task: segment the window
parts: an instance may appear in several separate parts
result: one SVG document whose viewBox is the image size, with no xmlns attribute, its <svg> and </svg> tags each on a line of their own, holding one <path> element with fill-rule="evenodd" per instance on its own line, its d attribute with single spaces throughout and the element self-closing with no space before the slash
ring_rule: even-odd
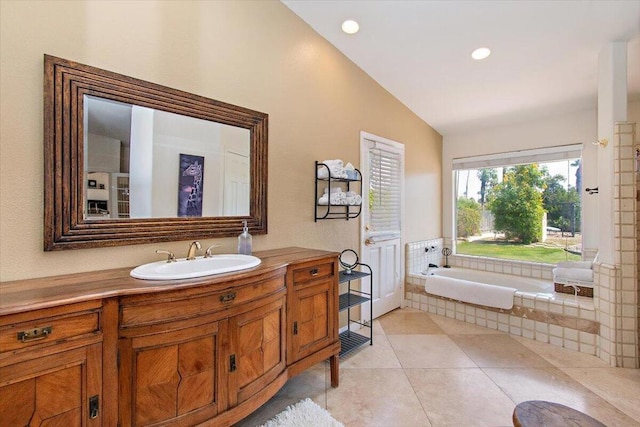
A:
<svg viewBox="0 0 640 427">
<path fill-rule="evenodd" d="M 469 255 L 545 263 L 556 263 L 560 261 L 581 259 L 582 246 L 581 229 L 581 200 L 582 178 L 581 146 L 574 145 L 460 159 L 454 159 L 456 209 L 455 213 L 456 253 Z"/>
<path fill-rule="evenodd" d="M 390 147 L 388 148 L 381 144 L 376 144 L 369 149 L 369 177 L 368 206 L 368 223 L 370 230 L 369 237 L 373 239 L 377 236 L 384 238 L 391 236 L 400 238 L 401 232 L 401 187 L 402 161 L 401 154 Z"/>
</svg>

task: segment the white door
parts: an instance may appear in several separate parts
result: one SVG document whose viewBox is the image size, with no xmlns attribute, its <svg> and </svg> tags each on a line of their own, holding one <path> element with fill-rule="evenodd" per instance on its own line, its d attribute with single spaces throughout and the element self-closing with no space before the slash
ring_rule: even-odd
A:
<svg viewBox="0 0 640 427">
<path fill-rule="evenodd" d="M 376 318 L 402 305 L 404 273 L 403 267 L 404 263 L 402 235 L 402 227 L 404 212 L 404 145 L 400 143 L 363 132 L 361 132 L 361 168 L 363 183 L 363 204 L 361 226 L 361 256 L 362 262 L 370 265 L 373 271 L 372 289 L 373 301 L 373 309 L 372 318 Z M 363 319 L 369 319 L 368 307 L 365 303 L 363 307 Z M 363 280 L 363 286 L 367 287 L 367 281 Z"/>
<path fill-rule="evenodd" d="M 230 151 L 225 151 L 224 179 L 224 185 L 223 216 L 245 216 L 249 215 L 249 191 L 250 187 L 249 176 L 249 160 L 248 156 Z"/>
</svg>

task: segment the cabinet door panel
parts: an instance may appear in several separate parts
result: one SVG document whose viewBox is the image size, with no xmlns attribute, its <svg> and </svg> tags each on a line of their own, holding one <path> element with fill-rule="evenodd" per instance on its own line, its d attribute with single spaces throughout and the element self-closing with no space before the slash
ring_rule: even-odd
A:
<svg viewBox="0 0 640 427">
<path fill-rule="evenodd" d="M 215 341 L 209 337 L 184 343 L 179 346 L 178 371 L 182 380 L 178 390 L 178 414 L 181 415 L 206 405 L 214 400 L 215 360 Z"/>
<path fill-rule="evenodd" d="M 180 377 L 177 369 L 178 359 L 178 344 L 154 349 L 145 349 L 136 353 L 135 400 L 136 425 L 148 425 L 160 421 L 176 417 L 177 388 L 180 382 Z"/>
<path fill-rule="evenodd" d="M 35 379 L 30 379 L 0 387 L 0 417 L 7 426 L 24 426 L 28 425 L 35 408 Z"/>
<path fill-rule="evenodd" d="M 244 314 L 229 319 L 230 335 L 230 354 L 235 360 L 235 369 L 230 366 L 229 383 L 230 402 L 231 406 L 242 402 L 266 386 L 278 376 L 285 368 L 285 307 L 283 294 L 278 300 Z"/>
<path fill-rule="evenodd" d="M 335 340 L 334 333 L 329 325 L 332 317 L 332 306 L 335 291 L 332 280 L 325 280 L 295 289 L 292 293 L 292 301 L 290 310 L 292 317 L 289 322 L 292 328 L 291 337 L 292 362 L 300 359 L 311 353 L 329 345 Z"/>
<path fill-rule="evenodd" d="M 122 411 L 123 415 L 131 412 L 132 421 L 122 420 L 124 425 L 153 425 L 170 421 L 174 425 L 192 425 L 216 415 L 220 409 L 219 404 L 218 373 L 216 369 L 220 350 L 220 338 L 218 321 L 196 327 L 160 334 L 121 340 L 122 354 L 131 355 L 130 365 L 121 370 L 121 391 L 127 391 L 127 385 L 131 382 L 131 396 L 121 395 L 121 402 L 132 406 L 133 411 Z"/>
<path fill-rule="evenodd" d="M 58 426 L 71 427 L 89 425 L 100 425 L 100 411 L 94 419 L 89 418 L 88 409 L 83 402 L 90 396 L 100 396 L 101 388 L 99 379 L 93 377 L 100 369 L 101 344 L 89 346 L 0 368 L 0 380 L 4 385 L 0 387 L 0 424 L 10 426 Z"/>
</svg>

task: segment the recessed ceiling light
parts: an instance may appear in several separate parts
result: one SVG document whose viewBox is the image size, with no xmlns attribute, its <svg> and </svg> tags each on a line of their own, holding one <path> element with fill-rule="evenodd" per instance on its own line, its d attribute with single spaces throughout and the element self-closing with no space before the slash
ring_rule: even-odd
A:
<svg viewBox="0 0 640 427">
<path fill-rule="evenodd" d="M 482 48 L 475 49 L 471 54 L 472 58 L 475 60 L 481 60 L 486 58 L 491 54 L 491 50 L 490 49 L 485 47 L 480 47 Z"/>
<path fill-rule="evenodd" d="M 342 29 L 345 33 L 350 34 L 354 34 L 358 32 L 359 30 L 359 25 L 356 21 L 352 20 L 345 20 L 342 24 Z"/>
</svg>

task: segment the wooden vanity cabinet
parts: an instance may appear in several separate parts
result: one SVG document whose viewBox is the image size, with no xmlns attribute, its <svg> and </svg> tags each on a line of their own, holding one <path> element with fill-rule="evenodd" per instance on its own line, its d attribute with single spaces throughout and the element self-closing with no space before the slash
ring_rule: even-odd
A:
<svg viewBox="0 0 640 427">
<path fill-rule="evenodd" d="M 331 363 L 331 379 L 333 388 L 338 386 L 338 362 L 336 348 L 339 353 L 340 346 L 338 332 L 338 289 L 337 284 L 338 270 L 337 261 L 334 257 L 318 261 L 316 260 L 290 266 L 287 276 L 288 296 L 288 320 L 289 326 L 287 342 L 288 346 L 287 360 L 293 375 L 306 369 L 321 360 L 330 359 Z"/>
<path fill-rule="evenodd" d="M 0 317 L 0 426 L 102 426 L 102 354 L 101 305 L 99 301 L 26 312 Z"/>
<path fill-rule="evenodd" d="M 119 408 L 119 419 L 122 426 L 134 426 L 154 425 L 171 420 L 181 420 L 174 425 L 193 425 L 197 422 L 218 415 L 221 406 L 219 380 L 220 374 L 218 360 L 221 344 L 221 339 L 219 330 L 220 322 L 211 322 L 171 331 L 120 340 L 119 349 L 119 381 L 120 385 Z"/>
<path fill-rule="evenodd" d="M 261 391 L 280 376 L 286 376 L 285 319 L 286 291 L 283 271 L 261 275 L 245 283 L 227 283 L 222 291 L 214 287 L 167 292 L 121 299 L 120 306 L 121 317 L 119 347 L 119 401 L 121 426 L 152 426 L 157 425 L 190 426 L 212 419 L 229 409 L 237 407 Z"/>
<path fill-rule="evenodd" d="M 194 280 L 154 282 L 131 279 L 128 269 L 2 283 L 0 305 L 0 426 L 140 426 L 230 426 L 255 411 L 281 389 L 288 379 L 327 359 L 331 361 L 331 384 L 338 386 L 338 270 L 336 253 L 300 248 L 287 248 L 257 253 L 263 264 L 249 271 Z"/>
</svg>

